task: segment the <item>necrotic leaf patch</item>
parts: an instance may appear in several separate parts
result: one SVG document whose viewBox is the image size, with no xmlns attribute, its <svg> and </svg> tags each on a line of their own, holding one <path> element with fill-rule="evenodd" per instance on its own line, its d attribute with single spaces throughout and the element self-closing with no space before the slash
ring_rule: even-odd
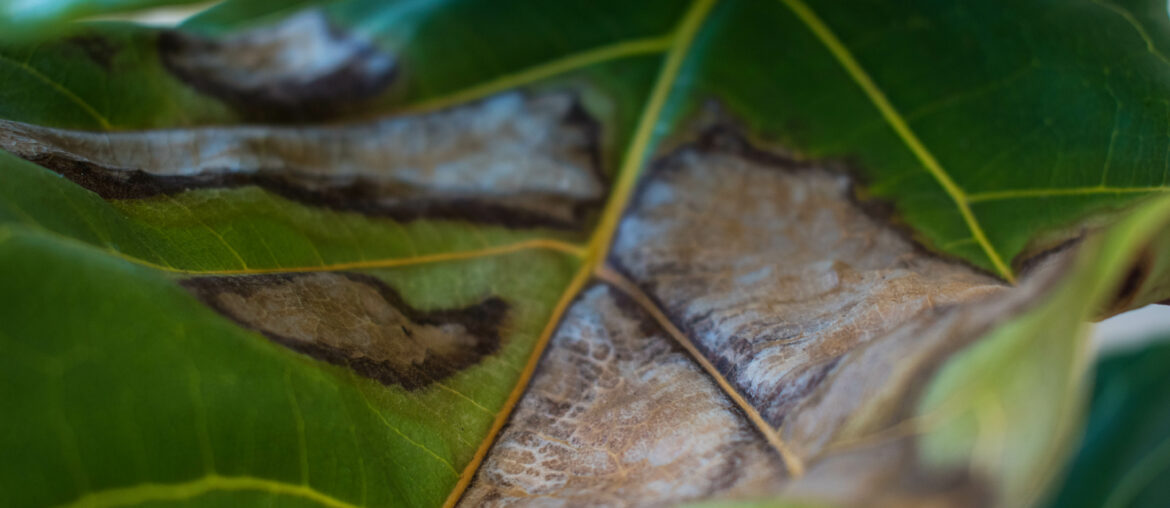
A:
<svg viewBox="0 0 1170 508">
<path fill-rule="evenodd" d="M 447 110 L 358 123 L 309 127 L 250 126 L 193 128 L 134 132 L 93 132 L 57 129 L 0 120 L 0 147 L 58 173 L 107 199 L 135 199 L 205 188 L 226 188 L 255 185 L 298 202 L 407 221 L 423 218 L 458 220 L 526 227 L 580 228 L 605 195 L 606 184 L 600 164 L 599 123 L 585 111 L 574 94 L 565 92 L 530 95 L 513 92 Z"/>
<path fill-rule="evenodd" d="M 501 341 L 500 332 L 507 315 L 508 303 L 494 297 L 464 308 L 427 311 L 418 310 L 406 303 L 398 293 L 377 278 L 364 274 L 343 272 L 188 278 L 180 283 L 208 305 L 245 327 L 258 331 L 277 343 L 327 362 L 350 368 L 362 375 L 389 385 L 399 385 L 409 390 L 419 389 L 474 365 L 498 350 Z"/>
<path fill-rule="evenodd" d="M 175 75 L 198 90 L 228 102 L 251 120 L 313 120 L 334 116 L 351 106 L 384 90 L 392 82 L 397 70 L 397 62 L 394 56 L 362 38 L 344 32 L 332 24 L 320 10 L 309 10 L 273 25 L 263 26 L 225 38 L 216 39 L 206 38 L 176 30 L 163 32 L 159 39 L 159 54 L 165 66 Z"/>
</svg>

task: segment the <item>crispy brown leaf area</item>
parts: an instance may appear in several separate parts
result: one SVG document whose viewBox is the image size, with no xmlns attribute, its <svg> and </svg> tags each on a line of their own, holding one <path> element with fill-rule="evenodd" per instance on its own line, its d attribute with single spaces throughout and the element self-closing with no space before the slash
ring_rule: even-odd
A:
<svg viewBox="0 0 1170 508">
<path fill-rule="evenodd" d="M 700 146 L 687 146 L 664 160 L 650 176 L 618 234 L 613 256 L 616 266 L 662 305 L 663 309 L 775 428 L 783 426 L 795 410 L 819 392 L 836 373 L 845 354 L 887 336 L 906 323 L 926 321 L 951 306 L 985 297 L 1004 288 L 996 279 L 921 251 L 900 232 L 865 213 L 851 198 L 848 177 L 767 157 L 724 133 Z"/>
<path fill-rule="evenodd" d="M 659 449 L 675 429 L 703 429 L 702 434 L 673 438 L 669 451 L 690 461 L 685 470 L 706 470 L 701 480 L 688 477 L 669 461 L 658 461 L 657 470 L 695 487 L 696 497 L 749 497 L 774 495 L 864 506 L 980 506 L 992 503 L 993 492 L 982 470 L 942 469 L 921 464 L 916 437 L 939 423 L 941 415 L 916 416 L 916 405 L 928 382 L 946 361 L 998 323 L 1026 309 L 1054 284 L 1063 256 L 1039 263 L 1014 289 L 970 267 L 933 256 L 854 200 L 848 176 L 757 150 L 738 137 L 721 131 L 661 159 L 647 177 L 619 232 L 610 262 L 677 331 L 673 341 L 690 344 L 708 363 L 714 385 L 738 392 L 762 417 L 760 423 L 779 433 L 787 453 L 804 465 L 805 475 L 791 480 L 783 465 L 743 467 L 723 467 L 729 451 L 711 455 L 720 436 L 734 435 L 749 421 L 742 412 L 721 421 L 700 410 L 673 411 L 680 404 L 725 405 L 726 396 L 674 380 L 668 387 L 632 396 L 618 388 L 653 381 L 659 359 L 639 368 L 599 370 L 592 359 L 609 357 L 590 341 L 650 345 L 661 333 L 618 323 L 632 312 L 618 304 L 599 305 L 596 288 L 578 300 L 551 345 L 542 370 L 482 468 L 466 499 L 473 504 L 487 500 L 559 505 L 597 498 L 633 505 L 683 501 L 650 487 L 675 484 L 642 476 L 631 487 L 616 465 L 591 469 L 583 464 L 606 464 L 592 447 L 619 451 Z M 631 429 L 613 426 L 618 416 L 646 423 Z M 607 411 L 597 415 L 575 405 L 583 398 Z M 782 486 L 757 478 L 763 470 Z"/>
<path fill-rule="evenodd" d="M 408 389 L 422 388 L 471 366 L 498 350 L 508 306 L 503 300 L 493 298 L 466 308 L 422 312 L 407 304 L 396 291 L 375 277 L 359 273 L 318 272 L 314 273 L 190 278 L 181 284 L 213 308 L 244 326 L 262 333 L 278 343 L 316 358 L 353 369 L 358 373 L 390 385 L 400 385 Z"/>
<path fill-rule="evenodd" d="M 331 117 L 385 90 L 396 76 L 398 63 L 395 56 L 354 34 L 348 33 L 333 25 L 321 10 L 306 10 L 275 24 L 264 26 L 223 38 L 206 38 L 176 30 L 162 33 L 158 45 L 160 57 L 170 71 L 195 88 L 231 104 L 240 112 L 255 120 L 305 120 Z"/>
<path fill-rule="evenodd" d="M 516 504 L 642 506 L 669 505 L 716 496 L 741 495 L 773 491 L 785 476 L 780 460 L 719 388 L 646 312 L 616 290 L 603 284 L 586 289 L 567 313 L 535 375 L 529 389 L 462 500 L 461 506 L 504 506 Z"/>
<path fill-rule="evenodd" d="M 57 129 L 0 120 L 0 148 L 58 172 L 104 197 L 116 199 L 139 198 L 194 189 L 257 185 L 286 197 L 311 204 L 409 220 L 420 218 L 444 218 L 522 226 L 581 227 L 588 211 L 600 205 L 607 186 L 601 166 L 599 125 L 569 92 L 556 92 L 534 95 L 512 92 L 442 111 L 394 117 L 364 123 L 310 127 L 240 126 L 106 133 Z"/>
</svg>

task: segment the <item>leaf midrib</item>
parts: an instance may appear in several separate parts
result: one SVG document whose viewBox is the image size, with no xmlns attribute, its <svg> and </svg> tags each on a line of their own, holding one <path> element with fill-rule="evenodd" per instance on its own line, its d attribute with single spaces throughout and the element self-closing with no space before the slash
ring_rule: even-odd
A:
<svg viewBox="0 0 1170 508">
<path fill-rule="evenodd" d="M 547 345 L 568 307 L 591 278 L 612 279 L 613 272 L 605 263 L 621 218 L 633 194 L 641 169 L 653 150 L 655 131 L 695 37 L 717 0 L 694 0 L 676 27 L 669 35 L 624 41 L 574 54 L 514 73 L 445 96 L 430 99 L 402 108 L 401 112 L 419 112 L 435 110 L 470 101 L 588 66 L 621 58 L 665 52 L 665 59 L 637 122 L 633 137 L 618 169 L 618 176 L 587 245 L 583 246 L 557 240 L 539 238 L 475 250 L 317 266 L 187 272 L 220 275 L 390 267 L 466 259 L 511 253 L 531 249 L 549 249 L 570 254 L 582 259 L 582 263 L 558 300 L 528 359 L 514 388 L 496 415 L 491 428 L 447 498 L 445 507 L 456 504 L 468 486 L 513 409 L 523 394 Z M 967 197 L 954 183 L 844 46 L 801 0 L 779 0 L 791 9 L 825 45 L 861 88 L 907 145 L 955 201 L 972 231 L 975 240 L 981 244 L 1001 274 L 1010 280 L 1011 274 L 988 241 L 967 205 Z M 757 418 L 751 422 L 764 433 L 795 476 L 804 468 L 767 423 Z M 675 338 L 699 361 L 704 360 L 685 335 L 674 333 Z M 719 385 L 739 406 L 751 409 L 725 380 Z M 329 506 L 352 506 L 325 496 L 328 501 L 311 498 Z M 704 368 L 718 381 L 722 379 L 712 368 Z M 150 263 L 122 255 L 139 264 Z M 135 487 L 106 492 L 127 491 Z M 148 489 L 164 486 L 145 485 Z"/>
<path fill-rule="evenodd" d="M 445 508 L 453 507 L 462 496 L 515 406 L 525 391 L 535 371 L 536 366 L 565 312 L 588 281 L 603 267 L 621 216 L 630 201 L 642 165 L 652 148 L 654 131 L 661 119 L 661 113 L 696 34 L 717 0 L 693 0 L 671 35 L 669 48 L 649 97 L 638 119 L 634 135 L 618 170 L 618 176 L 604 207 L 598 224 L 588 244 L 585 259 L 560 297 L 539 337 L 515 387 L 501 408 L 491 428 L 444 504 Z"/>
<path fill-rule="evenodd" d="M 162 271 L 188 274 L 221 275 L 325 271 L 370 268 L 382 268 L 471 259 L 537 249 L 559 251 L 583 260 L 573 278 L 562 293 L 535 345 L 513 390 L 496 415 L 492 427 L 446 500 L 445 506 L 453 506 L 459 500 L 527 386 L 542 354 L 568 307 L 591 278 L 612 273 L 604 264 L 621 217 L 631 198 L 641 169 L 653 149 L 655 129 L 660 125 L 662 113 L 695 37 L 717 0 L 694 0 L 674 30 L 668 35 L 623 41 L 563 57 L 444 96 L 430 99 L 401 108 L 395 113 L 416 113 L 436 110 L 471 101 L 585 67 L 622 58 L 666 52 L 665 57 L 655 83 L 638 119 L 635 131 L 618 171 L 618 176 L 597 225 L 586 246 L 548 238 L 538 238 L 473 250 L 310 266 L 219 270 L 188 270 L 159 265 L 113 250 L 103 250 L 130 262 Z M 314 490 L 307 485 L 296 485 L 250 477 L 225 477 L 214 474 L 188 482 L 175 484 L 145 484 L 90 493 L 75 502 L 79 505 L 112 506 L 154 500 L 185 499 L 217 490 L 257 490 L 298 496 L 327 506 L 348 508 L 352 505 Z M 795 473 L 799 474 L 801 467 L 766 423 L 752 421 L 766 435 Z M 741 406 L 751 409 L 725 380 L 720 386 Z M 676 334 L 676 339 L 702 362 L 688 337 Z M 53 236 L 65 240 L 72 239 L 46 229 Z M 711 372 L 717 381 L 722 379 L 717 372 Z"/>
</svg>

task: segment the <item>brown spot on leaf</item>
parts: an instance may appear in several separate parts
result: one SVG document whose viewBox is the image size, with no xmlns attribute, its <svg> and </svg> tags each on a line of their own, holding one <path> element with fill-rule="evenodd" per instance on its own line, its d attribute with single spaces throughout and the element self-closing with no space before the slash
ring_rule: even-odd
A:
<svg viewBox="0 0 1170 508">
<path fill-rule="evenodd" d="M 262 126 L 218 127 L 132 132 L 99 133 L 56 129 L 0 120 L 0 147 L 54 171 L 108 199 L 133 199 L 197 189 L 256 185 L 299 202 L 407 221 L 422 218 L 454 219 L 521 227 L 580 228 L 602 200 L 606 185 L 600 165 L 600 127 L 570 93 L 549 93 L 536 96 L 508 93 L 449 110 L 348 125 L 294 128 Z"/>
<path fill-rule="evenodd" d="M 1001 283 L 972 269 L 925 254 L 900 232 L 878 221 L 853 202 L 849 177 L 758 150 L 730 131 L 722 130 L 659 161 L 645 183 L 616 237 L 613 262 L 661 304 L 668 314 L 773 426 L 782 426 L 788 414 L 832 376 L 842 356 L 866 343 L 884 336 L 902 324 L 1002 289 Z"/>
<path fill-rule="evenodd" d="M 719 129 L 657 161 L 647 175 L 617 233 L 610 263 L 643 289 L 741 395 L 777 430 L 788 447 L 808 465 L 808 474 L 786 486 L 786 494 L 848 505 L 887 506 L 984 504 L 988 498 L 980 477 L 967 471 L 930 469 L 918 462 L 914 437 L 874 439 L 914 416 L 921 392 L 945 361 L 988 331 L 994 324 L 1025 309 L 1052 286 L 1065 255 L 1036 267 L 1015 289 L 980 271 L 930 254 L 855 198 L 849 175 L 825 169 L 837 164 L 796 161 L 757 149 L 729 129 Z"/>
<path fill-rule="evenodd" d="M 228 102 L 253 120 L 318 120 L 338 115 L 351 106 L 384 90 L 391 82 L 396 72 L 397 59 L 370 42 L 341 30 L 329 22 L 320 10 L 310 10 L 290 17 L 274 25 L 260 27 L 232 36 L 212 39 L 177 31 L 163 32 L 158 39 L 159 54 L 166 67 L 178 77 L 197 89 Z"/>
<path fill-rule="evenodd" d="M 362 274 L 341 272 L 316 273 L 192 278 L 183 280 L 181 284 L 214 309 L 244 326 L 262 333 L 279 344 L 328 362 L 350 368 L 362 375 L 389 385 L 400 385 L 409 390 L 419 389 L 474 365 L 500 348 L 500 334 L 507 312 L 507 304 L 496 297 L 465 308 L 422 312 L 408 305 L 393 289 L 374 277 Z"/>
<path fill-rule="evenodd" d="M 773 495 L 786 474 L 778 456 L 717 386 L 647 313 L 622 294 L 602 284 L 587 288 L 568 310 L 534 376 L 530 386 L 460 502 L 464 506 L 560 505 L 667 506 L 713 497 Z"/>
<path fill-rule="evenodd" d="M 861 506 L 877 508 L 937 507 L 958 508 L 978 508 L 994 506 L 995 495 L 987 480 L 965 470 L 949 470 L 929 469 L 918 463 L 913 438 L 906 437 L 863 449 L 846 451 L 829 456 L 819 462 L 803 477 L 791 483 L 784 492 L 785 498 L 800 499 L 836 500 L 843 506 Z"/>
</svg>

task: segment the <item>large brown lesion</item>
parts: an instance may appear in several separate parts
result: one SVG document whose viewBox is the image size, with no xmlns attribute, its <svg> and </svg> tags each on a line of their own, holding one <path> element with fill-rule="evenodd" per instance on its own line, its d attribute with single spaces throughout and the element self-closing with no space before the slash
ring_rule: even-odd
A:
<svg viewBox="0 0 1170 508">
<path fill-rule="evenodd" d="M 494 297 L 464 308 L 428 311 L 418 310 L 406 303 L 396 291 L 377 278 L 364 274 L 344 272 L 320 272 L 316 273 L 191 278 L 181 281 L 182 285 L 211 307 L 245 327 L 258 331 L 278 343 L 297 351 L 334 364 L 350 368 L 362 375 L 389 385 L 399 385 L 409 390 L 419 389 L 475 365 L 499 349 L 508 311 L 508 303 Z"/>
<path fill-rule="evenodd" d="M 362 123 L 305 127 L 245 126 L 102 133 L 56 129 L 0 120 L 0 147 L 60 174 L 107 199 L 140 199 L 201 189 L 258 186 L 285 197 L 308 204 L 407 221 L 426 218 L 470 221 L 518 227 L 582 228 L 603 201 L 608 183 L 601 166 L 601 126 L 572 92 L 561 91 L 536 94 L 511 92 L 441 111 L 388 118 Z"/>
<path fill-rule="evenodd" d="M 929 254 L 855 202 L 850 176 L 826 169 L 830 164 L 800 162 L 755 148 L 731 129 L 719 128 L 657 162 L 617 235 L 612 262 L 651 295 L 770 423 L 778 427 L 840 369 L 843 356 L 872 341 L 881 339 L 908 322 L 932 318 L 949 307 L 989 296 L 1006 288 L 993 278 L 968 267 Z"/>
<path fill-rule="evenodd" d="M 922 391 L 946 361 L 988 332 L 994 324 L 1026 310 L 1052 287 L 1065 256 L 1038 262 L 1014 289 L 978 269 L 934 255 L 915 243 L 871 206 L 857 202 L 852 178 L 841 163 L 798 160 L 754 147 L 734 129 L 717 127 L 654 163 L 619 229 L 609 262 L 648 295 L 685 337 L 778 433 L 785 443 L 808 467 L 806 476 L 787 485 L 787 494 L 850 504 L 901 506 L 920 504 L 986 504 L 989 494 L 977 471 L 932 469 L 919 462 L 914 420 Z"/>
</svg>

